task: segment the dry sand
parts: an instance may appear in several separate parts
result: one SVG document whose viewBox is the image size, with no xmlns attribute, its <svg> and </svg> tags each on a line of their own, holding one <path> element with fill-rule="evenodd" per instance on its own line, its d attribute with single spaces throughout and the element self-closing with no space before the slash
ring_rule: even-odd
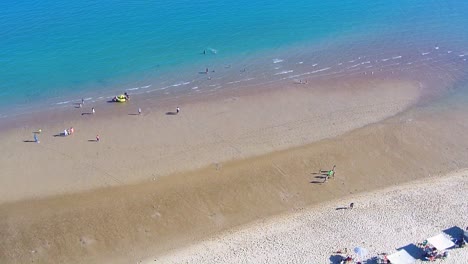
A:
<svg viewBox="0 0 468 264">
<path fill-rule="evenodd" d="M 328 202 L 287 215 L 258 221 L 246 227 L 231 230 L 213 236 L 198 244 L 172 252 L 164 256 L 150 258 L 142 262 L 147 264 L 154 263 L 339 263 L 340 257 L 336 252 L 348 248 L 351 256 L 359 260 L 359 257 L 352 253 L 352 249 L 357 246 L 367 248 L 369 253 L 363 260 L 372 259 L 382 253 L 392 254 L 398 249 L 419 243 L 450 228 L 462 232 L 468 224 L 468 201 L 465 194 L 468 189 L 468 169 L 408 184 L 397 186 L 374 192 L 350 196 L 342 200 Z M 440 263 L 465 263 L 468 259 L 468 248 L 450 250 L 449 257 Z M 346 209 L 350 203 L 354 203 L 353 209 Z M 419 259 L 418 263 L 426 262 Z"/>
<path fill-rule="evenodd" d="M 2 131 L 0 138 L 0 165 L 2 172 L 0 179 L 0 203 L 28 198 L 83 191 L 95 188 L 128 184 L 157 178 L 163 175 L 217 165 L 226 161 L 246 158 L 310 143 L 321 139 L 333 137 L 343 133 L 384 119 L 403 111 L 418 100 L 421 90 L 420 84 L 398 81 L 348 80 L 348 82 L 285 86 L 280 89 L 256 89 L 252 91 L 228 91 L 221 95 L 187 100 L 179 98 L 179 102 L 166 101 L 152 108 L 144 108 L 141 116 L 134 115 L 139 107 L 138 102 L 132 101 L 127 104 L 108 104 L 103 106 L 86 104 L 85 108 L 69 110 L 66 115 L 54 112 L 31 121 L 35 125 L 21 125 Z M 22 142 L 32 140 L 32 133 L 41 127 L 40 144 Z M 66 137 L 53 137 L 72 125 L 76 134 Z M 166 115 L 166 111 L 174 111 L 177 104 L 183 109 L 179 115 Z M 97 110 L 96 115 L 80 114 L 90 112 L 92 106 Z M 92 142 L 99 133 L 101 142 Z"/>
<path fill-rule="evenodd" d="M 303 210 L 316 204 L 358 193 L 375 190 L 468 167 L 468 119 L 465 106 L 451 103 L 448 111 L 443 104 L 416 108 L 378 123 L 348 132 L 338 137 L 326 139 L 313 143 L 249 158 L 225 162 L 220 166 L 209 166 L 192 171 L 180 173 L 133 185 L 123 185 L 70 194 L 4 203 L 0 205 L 0 234 L 1 238 L 0 263 L 105 263 L 133 263 L 151 257 L 164 255 L 218 233 L 279 214 Z M 3 174 L 2 182 L 12 182 L 13 175 L 21 179 L 18 184 L 2 185 L 2 192 L 6 191 L 10 200 L 17 189 L 23 197 L 27 186 L 38 193 L 56 178 L 63 178 L 57 189 L 45 189 L 51 193 L 79 189 L 60 168 L 76 168 L 75 178 L 87 178 L 79 173 L 94 173 L 105 183 L 104 173 L 79 160 L 88 158 L 85 154 L 95 153 L 88 160 L 98 159 L 94 166 L 102 170 L 111 159 L 127 158 L 134 162 L 148 160 L 143 168 L 159 167 L 158 159 L 151 160 L 153 145 L 145 146 L 143 139 L 139 145 L 124 145 L 130 156 L 115 151 L 119 147 L 107 140 L 97 143 L 84 144 L 78 139 L 86 139 L 77 128 L 77 134 L 70 138 L 47 139 L 39 144 L 15 142 L 11 143 L 2 136 L 2 147 L 13 143 L 16 148 L 23 148 L 23 152 L 12 147 L 13 152 L 38 167 L 25 166 L 17 162 L 16 170 L 4 160 L 16 161 L 12 155 L 2 156 L 5 167 L 11 169 L 11 174 Z M 167 122 L 186 132 L 183 137 L 177 135 L 167 136 L 190 144 L 188 137 L 193 134 L 202 139 L 197 130 L 180 127 L 172 116 L 162 116 Z M 60 159 L 56 152 L 43 147 L 45 143 L 77 147 L 71 157 Z M 325 183 L 312 172 L 334 165 L 338 166 L 336 178 Z M 320 122 L 314 122 L 309 127 L 290 130 L 292 135 L 307 135 L 325 128 Z M 116 130 L 121 135 L 132 131 L 138 122 L 153 124 L 150 117 L 144 116 L 146 122 L 132 118 L 125 132 Z M 40 174 L 42 181 L 17 174 L 34 169 L 54 175 Z M 285 118 L 283 111 L 264 102 L 270 112 L 263 119 L 275 115 Z M 88 119 L 86 124 L 95 126 L 118 126 L 101 120 Z M 233 131 L 226 118 L 229 112 L 221 115 L 222 131 Z M 260 128 L 252 137 L 261 135 L 258 141 L 268 146 L 268 139 Z M 281 138 L 287 143 L 289 134 L 283 130 L 270 140 Z M 188 155 L 199 148 L 193 147 L 174 156 Z M 336 247 L 354 247 L 354 243 L 346 242 Z M 247 116 L 244 121 L 251 119 L 264 124 L 262 119 Z M 355 116 L 356 120 L 371 120 L 361 114 Z M 368 109 L 370 117 L 380 107 Z M 203 111 L 214 111 L 208 116 L 215 118 L 215 109 L 210 108 Z M 183 115 L 174 117 L 190 123 Z M 41 163 L 58 167 L 41 168 Z M 41 147 L 32 154 L 26 153 L 36 147 Z M 22 135 L 7 135 L 18 140 Z M 241 114 L 252 114 L 238 109 Z M 349 108 L 347 112 L 360 113 Z M 242 146 L 247 149 L 250 140 Z M 264 113 L 258 105 L 258 113 Z M 96 159 L 96 147 L 100 153 Z M 241 106 L 251 107 L 247 102 Z M 37 181 L 43 184 L 36 188 Z M 122 175 L 129 169 L 124 167 Z M 328 120 L 325 116 L 318 121 Z M 232 102 L 243 101 L 247 99 L 239 99 Z M 98 181 L 92 177 L 89 182 Z M 279 146 L 274 145 L 264 151 Z M 381 248 L 373 244 L 376 250 Z M 130 161 L 127 166 L 134 166 Z M 206 147 L 215 150 L 214 146 Z"/>
</svg>

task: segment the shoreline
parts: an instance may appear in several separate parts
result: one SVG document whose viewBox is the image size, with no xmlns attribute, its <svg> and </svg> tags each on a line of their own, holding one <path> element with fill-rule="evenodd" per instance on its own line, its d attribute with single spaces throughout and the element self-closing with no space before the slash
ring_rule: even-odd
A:
<svg viewBox="0 0 468 264">
<path fill-rule="evenodd" d="M 2 249 L 5 263 L 34 261 L 40 263 L 52 260 L 70 263 L 127 263 L 141 260 L 190 245 L 223 231 L 276 215 L 290 212 L 329 200 L 334 200 L 351 195 L 384 188 L 468 167 L 466 123 L 468 124 L 464 104 L 451 104 L 450 111 L 436 107 L 412 109 L 391 118 L 346 133 L 340 136 L 301 146 L 246 159 L 223 163 L 220 169 L 212 166 L 189 172 L 176 174 L 140 184 L 110 187 L 79 193 L 0 204 L 0 215 L 4 216 L 0 225 L 7 247 Z M 333 165 L 338 164 L 336 178 L 323 183 L 310 173 Z M 445 120 L 451 120 L 449 130 Z"/>
</svg>

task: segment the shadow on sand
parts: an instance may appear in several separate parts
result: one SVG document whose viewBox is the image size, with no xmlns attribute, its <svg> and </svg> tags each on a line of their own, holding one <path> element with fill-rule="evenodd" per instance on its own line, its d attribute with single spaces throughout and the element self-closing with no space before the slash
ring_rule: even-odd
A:
<svg viewBox="0 0 468 264">
<path fill-rule="evenodd" d="M 175 112 L 169 111 L 171 112 L 166 112 L 166 115 L 176 115 L 179 113 Z"/>
<path fill-rule="evenodd" d="M 349 209 L 349 207 L 338 207 L 334 210 L 345 210 Z"/>
<path fill-rule="evenodd" d="M 311 181 L 308 183 L 317 184 L 321 184 L 324 182 L 322 181 Z"/>
</svg>

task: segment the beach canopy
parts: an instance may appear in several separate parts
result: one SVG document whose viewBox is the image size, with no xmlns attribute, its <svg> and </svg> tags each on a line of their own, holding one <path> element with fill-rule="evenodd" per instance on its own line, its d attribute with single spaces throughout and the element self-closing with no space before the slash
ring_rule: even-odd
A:
<svg viewBox="0 0 468 264">
<path fill-rule="evenodd" d="M 443 234 L 440 234 L 433 237 L 427 239 L 428 243 L 429 243 L 439 250 L 444 250 L 452 247 L 456 245 L 448 238 Z"/>
<path fill-rule="evenodd" d="M 406 250 L 402 249 L 392 254 L 387 256 L 387 259 L 393 264 L 410 264 L 415 262 L 417 260 L 411 256 Z"/>
</svg>

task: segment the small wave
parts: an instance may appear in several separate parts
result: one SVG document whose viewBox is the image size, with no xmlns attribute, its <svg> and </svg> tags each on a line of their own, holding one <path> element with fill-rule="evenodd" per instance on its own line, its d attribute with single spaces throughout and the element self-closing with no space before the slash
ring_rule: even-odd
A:
<svg viewBox="0 0 468 264">
<path fill-rule="evenodd" d="M 319 64 L 315 63 L 317 64 L 313 64 L 312 67 L 315 67 Z"/>
<path fill-rule="evenodd" d="M 361 65 L 368 64 L 372 63 L 369 61 L 364 61 L 366 62 L 362 62 Z"/>
<path fill-rule="evenodd" d="M 289 71 L 284 71 L 273 74 L 276 75 L 280 75 L 284 74 L 291 73 L 294 71 L 292 70 L 287 70 Z"/>
<path fill-rule="evenodd" d="M 430 54 L 430 52 L 425 52 L 421 53 L 422 57 L 423 56 Z"/>
<path fill-rule="evenodd" d="M 246 81 L 253 80 L 256 78 L 245 78 L 247 79 L 242 79 L 242 81 Z"/>
<path fill-rule="evenodd" d="M 197 90 L 198 88 L 198 86 L 193 87 L 190 89 L 194 90 Z"/>
<path fill-rule="evenodd" d="M 394 56 L 396 57 L 392 57 L 392 59 L 399 59 L 403 57 L 401 56 Z"/>
<path fill-rule="evenodd" d="M 140 88 L 138 87 L 134 87 L 136 88 L 132 88 L 126 89 L 129 91 L 137 90 Z"/>
<path fill-rule="evenodd" d="M 463 54 L 459 55 L 459 57 L 464 57 L 465 55 L 466 54 Z"/>
<path fill-rule="evenodd" d="M 413 62 L 408 62 L 407 65 L 411 65 L 412 63 Z"/>
<path fill-rule="evenodd" d="M 283 60 L 281 59 L 273 59 L 273 62 L 274 64 L 283 62 Z"/>
<path fill-rule="evenodd" d="M 67 104 L 71 102 L 72 101 L 62 101 L 64 102 L 59 102 L 55 104 L 58 105 Z"/>
<path fill-rule="evenodd" d="M 231 84 L 240 83 L 241 81 L 242 80 L 239 80 L 235 81 L 227 82 L 227 84 Z"/>
<path fill-rule="evenodd" d="M 303 64 L 305 62 L 301 61 L 296 64 Z"/>
<path fill-rule="evenodd" d="M 344 63 L 341 62 L 336 65 L 342 65 Z"/>
<path fill-rule="evenodd" d="M 449 54 L 453 52 L 450 50 L 447 51 L 448 55 Z"/>
<path fill-rule="evenodd" d="M 152 86 L 150 85 L 145 85 L 147 86 L 143 86 L 139 88 L 146 89 L 150 87 Z"/>
<path fill-rule="evenodd" d="M 178 83 L 171 85 L 172 87 L 176 87 L 184 85 L 190 84 L 190 82 L 182 82 Z"/>
<path fill-rule="evenodd" d="M 324 71 L 331 69 L 331 67 L 325 67 L 327 68 L 318 69 L 320 70 L 313 71 L 310 73 L 316 73 Z"/>
<path fill-rule="evenodd" d="M 383 58 L 385 59 L 382 59 L 380 60 L 384 62 L 390 60 L 390 58 Z"/>
<path fill-rule="evenodd" d="M 281 68 L 282 67 L 276 67 L 273 69 L 277 70 Z"/>
<path fill-rule="evenodd" d="M 348 68 L 348 69 L 353 68 L 354 68 L 361 65 L 361 63 L 353 65 L 349 67 Z"/>
<path fill-rule="evenodd" d="M 354 60 L 351 60 L 347 62 L 352 63 L 356 61 Z"/>
</svg>

